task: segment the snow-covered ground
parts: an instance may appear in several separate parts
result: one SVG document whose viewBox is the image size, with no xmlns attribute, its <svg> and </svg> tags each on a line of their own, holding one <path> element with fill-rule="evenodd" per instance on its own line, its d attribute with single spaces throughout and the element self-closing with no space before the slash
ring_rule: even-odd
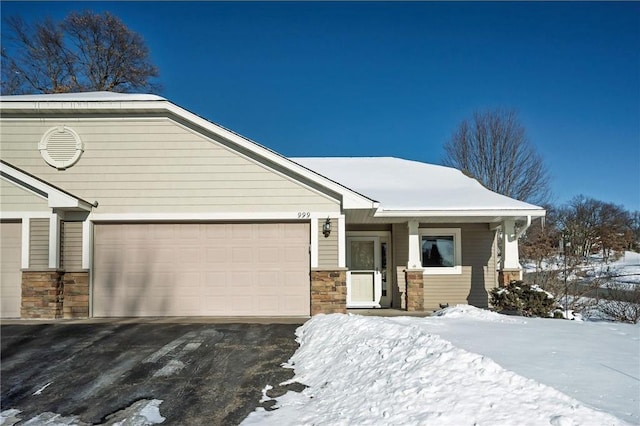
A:
<svg viewBox="0 0 640 426">
<path fill-rule="evenodd" d="M 613 277 L 617 283 L 632 284 L 640 285 L 640 253 L 629 251 L 625 251 L 623 255 L 618 259 L 607 264 L 602 264 L 602 262 L 594 262 L 589 272 L 589 275 L 596 276 L 604 275 Z"/>
<path fill-rule="evenodd" d="M 387 318 L 336 314 L 315 316 L 297 330 L 300 347 L 287 365 L 295 371 L 294 380 L 309 386 L 301 393 L 290 392 L 278 398 L 273 412 L 258 408 L 242 425 L 408 425 L 423 424 L 446 425 L 548 425 L 559 426 L 640 424 L 640 325 L 510 317 L 464 305 L 446 309 L 437 316 L 426 318 Z"/>
<path fill-rule="evenodd" d="M 589 278 L 606 277 L 610 278 L 614 282 L 624 285 L 640 285 L 640 253 L 629 251 L 625 251 L 620 257 L 607 263 L 603 261 L 602 256 L 596 255 L 591 256 L 588 260 L 582 264 L 577 266 L 573 274 L 569 276 L 569 279 L 578 279 L 578 276 L 574 274 L 578 273 Z M 559 256 L 551 262 L 545 263 L 541 266 L 545 269 L 549 269 L 553 270 L 562 269 L 564 265 L 562 256 Z M 523 266 L 525 272 L 530 273 L 536 272 L 536 268 L 534 264 L 526 263 Z"/>
<path fill-rule="evenodd" d="M 259 408 L 244 420 L 243 425 L 456 425 L 508 425 L 595 426 L 640 424 L 640 324 L 633 325 L 601 321 L 574 321 L 507 316 L 465 305 L 457 305 L 428 318 L 404 317 L 391 318 L 336 314 L 314 316 L 296 331 L 300 347 L 284 368 L 293 368 L 296 376 L 291 380 L 308 386 L 302 393 L 289 392 L 275 400 L 275 411 Z M 145 426 L 164 422 L 160 400 L 144 400 L 115 415 L 107 424 Z M 44 413 L 23 424 L 40 425 L 84 425 L 76 416 L 65 417 L 52 413 Z M 0 415 L 0 425 L 12 425 L 22 418 L 18 410 L 5 410 Z M 268 391 L 275 383 L 265 383 L 262 402 L 269 400 Z"/>
</svg>

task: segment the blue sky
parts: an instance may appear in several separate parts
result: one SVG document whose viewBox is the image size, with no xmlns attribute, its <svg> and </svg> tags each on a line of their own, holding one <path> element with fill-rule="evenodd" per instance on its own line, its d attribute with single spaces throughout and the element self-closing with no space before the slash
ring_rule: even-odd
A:
<svg viewBox="0 0 640 426">
<path fill-rule="evenodd" d="M 561 204 L 579 194 L 622 205 L 629 210 L 640 210 L 640 2 L 258 2 L 1 2 L 1 16 L 19 15 L 28 20 L 49 16 L 59 20 L 72 10 L 111 11 L 147 41 L 154 63 L 160 68 L 161 95 L 183 107 L 288 156 L 393 156 L 440 164 L 444 153 L 443 146 L 460 121 L 479 109 L 503 107 L 516 109 L 531 141 L 550 169 L 554 203 Z"/>
</svg>

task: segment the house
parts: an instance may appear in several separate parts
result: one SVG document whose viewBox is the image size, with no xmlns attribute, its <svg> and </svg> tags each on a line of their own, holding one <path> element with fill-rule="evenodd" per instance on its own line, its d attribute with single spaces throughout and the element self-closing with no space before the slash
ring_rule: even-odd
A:
<svg viewBox="0 0 640 426">
<path fill-rule="evenodd" d="M 1 308 L 1 317 L 46 318 L 170 316 L 308 316 L 320 313 L 345 312 L 347 308 L 397 308 L 409 311 L 432 311 L 442 304 L 468 303 L 478 306 L 488 305 L 488 291 L 499 283 L 521 276 L 516 237 L 534 220 L 545 216 L 544 209 L 491 192 L 455 169 L 395 158 L 288 158 L 154 95 L 99 92 L 70 94 L 9 96 L 0 98 Z"/>
</svg>

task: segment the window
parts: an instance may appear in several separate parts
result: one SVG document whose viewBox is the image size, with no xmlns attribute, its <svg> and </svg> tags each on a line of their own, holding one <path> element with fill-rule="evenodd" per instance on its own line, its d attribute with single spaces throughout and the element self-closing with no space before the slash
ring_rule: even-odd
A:
<svg viewBox="0 0 640 426">
<path fill-rule="evenodd" d="M 422 265 L 425 274 L 457 274 L 461 273 L 461 234 L 459 228 L 424 228 L 419 230 L 420 236 L 420 248 Z"/>
</svg>

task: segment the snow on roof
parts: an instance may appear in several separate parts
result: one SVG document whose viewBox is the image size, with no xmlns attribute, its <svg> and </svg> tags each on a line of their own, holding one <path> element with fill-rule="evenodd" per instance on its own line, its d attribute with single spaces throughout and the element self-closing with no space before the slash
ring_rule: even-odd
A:
<svg viewBox="0 0 640 426">
<path fill-rule="evenodd" d="M 487 189 L 474 179 L 466 176 L 459 170 L 448 167 L 391 157 L 321 157 L 316 158 L 289 158 L 293 161 L 372 199 L 378 201 L 382 210 L 414 211 L 425 210 L 437 211 L 464 210 L 538 210 L 544 215 L 542 208 L 501 195 Z"/>
<path fill-rule="evenodd" d="M 129 93 L 122 93 L 102 91 L 96 92 L 65 93 L 49 94 L 16 95 L 6 96 L 1 96 L 0 99 L 4 102 L 18 101 L 22 102 L 26 101 L 43 102 L 59 101 L 72 102 L 107 101 L 165 101 L 165 98 L 151 94 Z"/>
</svg>

